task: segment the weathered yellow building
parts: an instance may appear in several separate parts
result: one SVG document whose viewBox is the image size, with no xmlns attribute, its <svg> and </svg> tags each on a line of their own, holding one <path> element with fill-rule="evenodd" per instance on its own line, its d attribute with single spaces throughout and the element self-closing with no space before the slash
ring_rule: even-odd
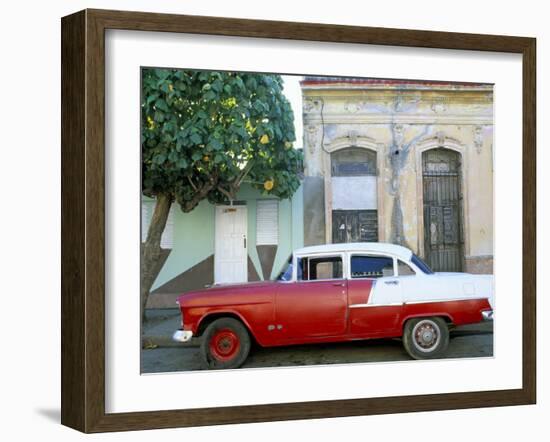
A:
<svg viewBox="0 0 550 442">
<path fill-rule="evenodd" d="M 340 242 L 371 241 L 390 242 L 405 245 L 424 258 L 435 270 L 492 273 L 493 262 L 493 86 L 486 84 L 453 83 L 329 77 L 304 77 L 302 83 L 304 130 L 304 245 Z"/>
</svg>

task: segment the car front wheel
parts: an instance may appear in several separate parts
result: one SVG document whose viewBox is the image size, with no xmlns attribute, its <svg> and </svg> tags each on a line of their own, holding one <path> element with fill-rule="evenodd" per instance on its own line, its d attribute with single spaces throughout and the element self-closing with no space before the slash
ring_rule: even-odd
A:
<svg viewBox="0 0 550 442">
<path fill-rule="evenodd" d="M 221 369 L 238 368 L 243 364 L 249 353 L 251 344 L 251 340 L 247 330 L 241 322 L 233 318 L 220 318 L 211 323 L 206 329 L 204 333 L 201 345 L 201 354 L 204 367 L 210 369 Z"/>
<path fill-rule="evenodd" d="M 436 317 L 428 317 L 426 318 L 414 318 L 407 321 L 404 328 L 403 339 L 403 343 L 406 350 L 411 357 L 415 359 L 431 359 L 441 357 L 447 349 L 449 342 L 449 332 L 447 324 L 442 318 Z"/>
</svg>

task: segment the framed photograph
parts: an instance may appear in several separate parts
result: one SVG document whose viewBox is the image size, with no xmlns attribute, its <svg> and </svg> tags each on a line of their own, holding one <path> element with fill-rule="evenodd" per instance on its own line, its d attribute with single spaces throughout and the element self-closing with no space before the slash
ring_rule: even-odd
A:
<svg viewBox="0 0 550 442">
<path fill-rule="evenodd" d="M 536 401 L 536 275 L 535 38 L 96 10 L 87 10 L 62 18 L 62 423 L 84 433 L 530 404 Z"/>
</svg>

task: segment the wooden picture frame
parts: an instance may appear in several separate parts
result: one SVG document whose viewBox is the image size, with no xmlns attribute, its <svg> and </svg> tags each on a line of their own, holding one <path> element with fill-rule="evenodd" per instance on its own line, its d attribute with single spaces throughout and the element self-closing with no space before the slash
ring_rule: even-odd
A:
<svg viewBox="0 0 550 442">
<path fill-rule="evenodd" d="M 62 424 L 86 432 L 97 432 L 333 417 L 530 404 L 536 401 L 536 127 L 536 40 L 532 38 L 302 23 L 99 10 L 85 10 L 62 18 L 62 324 Z M 522 387 L 518 389 L 323 401 L 109 414 L 105 412 L 105 89 L 105 33 L 107 29 L 154 31 L 344 43 L 516 53 L 522 55 L 523 81 L 523 262 Z"/>
</svg>

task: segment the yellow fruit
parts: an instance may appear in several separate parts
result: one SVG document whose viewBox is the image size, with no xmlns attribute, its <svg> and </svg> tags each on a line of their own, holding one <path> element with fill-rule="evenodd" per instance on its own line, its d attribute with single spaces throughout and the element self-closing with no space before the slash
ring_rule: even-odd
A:
<svg viewBox="0 0 550 442">
<path fill-rule="evenodd" d="M 170 92 L 172 92 L 174 89 L 173 85 L 171 84 L 169 84 L 168 87 Z"/>
<path fill-rule="evenodd" d="M 269 138 L 267 134 L 264 134 L 260 139 L 260 143 L 263 144 L 267 144 L 269 142 Z"/>
<path fill-rule="evenodd" d="M 207 155 L 203 156 L 203 160 L 204 162 L 208 162 L 209 161 L 209 157 L 210 156 Z"/>
<path fill-rule="evenodd" d="M 285 141 L 285 148 L 290 149 L 292 147 L 292 143 L 287 141 L 286 143 Z"/>
<path fill-rule="evenodd" d="M 271 180 L 266 180 L 264 183 L 264 189 L 268 191 L 272 190 L 274 186 L 274 182 L 271 178 Z"/>
</svg>

